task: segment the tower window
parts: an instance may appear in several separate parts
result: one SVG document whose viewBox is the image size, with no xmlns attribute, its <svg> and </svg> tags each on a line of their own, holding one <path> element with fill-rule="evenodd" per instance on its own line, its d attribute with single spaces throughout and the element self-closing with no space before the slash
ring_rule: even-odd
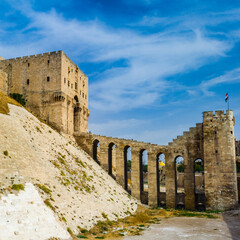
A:
<svg viewBox="0 0 240 240">
<path fill-rule="evenodd" d="M 28 67 L 30 67 L 30 63 L 28 63 Z"/>
<path fill-rule="evenodd" d="M 50 62 L 50 60 L 48 60 L 48 65 Z"/>
<path fill-rule="evenodd" d="M 75 81 L 75 89 L 77 89 L 77 83 Z"/>
<path fill-rule="evenodd" d="M 50 77 L 48 75 L 47 77 L 47 82 L 51 81 L 50 80 Z"/>
<path fill-rule="evenodd" d="M 82 93 L 83 99 L 84 97 L 84 93 Z"/>
<path fill-rule="evenodd" d="M 68 81 L 68 86 L 70 86 L 70 81 Z"/>
<path fill-rule="evenodd" d="M 73 84 L 71 84 L 71 88 L 73 88 Z"/>
<path fill-rule="evenodd" d="M 31 80 L 27 79 L 27 85 L 29 85 L 30 81 Z"/>
</svg>

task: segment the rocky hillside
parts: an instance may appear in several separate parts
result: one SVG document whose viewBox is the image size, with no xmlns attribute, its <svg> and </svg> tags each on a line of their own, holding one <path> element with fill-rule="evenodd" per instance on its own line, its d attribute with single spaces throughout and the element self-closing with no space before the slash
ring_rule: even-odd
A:
<svg viewBox="0 0 240 240">
<path fill-rule="evenodd" d="M 42 229 L 37 227 L 37 223 L 24 222 L 28 214 L 34 215 L 43 222 L 45 212 L 31 209 L 24 213 L 26 217 L 22 217 L 23 213 L 19 209 L 19 204 L 21 204 L 21 199 L 17 200 L 16 196 L 20 197 L 24 191 L 28 191 L 28 197 L 21 209 L 26 211 L 27 204 L 34 204 L 40 208 L 41 204 L 35 204 L 37 201 L 33 191 L 32 200 L 29 191 L 36 189 L 42 200 L 45 204 L 51 211 L 56 221 L 56 224 L 60 224 L 64 229 L 77 233 L 81 227 L 88 229 L 94 226 L 99 220 L 103 220 L 107 218 L 114 221 L 118 218 L 122 218 L 136 211 L 137 206 L 137 202 L 128 195 L 93 159 L 77 146 L 74 139 L 60 134 L 45 124 L 41 122 L 24 108 L 8 103 L 9 111 L 8 115 L 0 112 L 0 195 L 3 206 L 0 212 L 0 226 L 1 230 L 6 223 L 5 232 L 12 233 L 11 239 L 47 239 L 45 235 L 41 237 L 40 230 Z M 20 235 L 30 231 L 32 238 L 21 237 Z M 16 186 L 20 188 L 25 185 L 25 190 L 16 191 Z M 14 223 L 9 220 L 14 213 Z M 16 211 L 20 217 L 18 222 L 16 218 Z M 1 236 L 2 229 L 0 232 L 0 239 L 9 239 Z M 13 207 L 9 210 L 8 203 Z M 13 204 L 10 199 L 15 199 Z M 63 233 L 62 238 L 67 237 Z M 43 232 L 47 232 L 46 228 Z M 53 237 L 53 234 L 48 238 Z"/>
</svg>

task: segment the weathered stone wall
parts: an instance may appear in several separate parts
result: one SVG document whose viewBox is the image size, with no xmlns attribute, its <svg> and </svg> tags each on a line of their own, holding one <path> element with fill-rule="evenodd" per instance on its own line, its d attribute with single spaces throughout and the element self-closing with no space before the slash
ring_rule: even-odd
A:
<svg viewBox="0 0 240 240">
<path fill-rule="evenodd" d="M 77 65 L 75 65 L 63 52 L 62 57 L 61 65 L 62 64 L 61 70 L 61 74 L 62 78 L 61 85 L 62 91 L 68 95 L 68 99 L 64 102 L 63 107 L 66 111 L 63 111 L 63 122 L 67 124 L 67 132 L 73 135 L 74 131 L 78 132 L 88 132 L 88 119 L 89 115 L 88 104 L 88 79 L 86 75 L 81 71 Z M 75 130 L 74 128 L 75 125 Z"/>
<path fill-rule="evenodd" d="M 238 173 L 237 176 L 238 192 L 238 201 L 240 204 L 240 173 Z"/>
<path fill-rule="evenodd" d="M 8 74 L 8 93 L 18 93 L 23 95 L 27 102 L 26 107 L 30 109 L 33 113 L 43 119 L 57 129 L 66 133 L 71 134 L 75 132 L 88 132 L 88 119 L 89 115 L 88 104 L 88 79 L 84 73 L 61 51 L 58 51 L 13 59 L 9 59 L 0 61 L 0 69 L 1 69 Z"/>
<path fill-rule="evenodd" d="M 229 209 L 237 204 L 238 198 L 237 189 L 236 162 L 235 149 L 234 126 L 234 119 L 232 111 L 228 111 L 225 115 L 223 111 L 216 111 L 214 115 L 213 112 L 205 112 L 203 113 L 204 151 L 205 180 L 206 206 L 207 209 L 217 209 L 224 210 Z"/>
<path fill-rule="evenodd" d="M 157 167 L 159 154 L 164 153 L 166 162 L 165 173 L 166 192 L 161 194 L 165 194 L 165 205 L 169 208 L 174 208 L 183 204 L 186 209 L 192 210 L 200 207 L 205 204 L 205 194 L 206 196 L 206 208 L 224 210 L 229 209 L 235 206 L 237 202 L 237 194 L 236 162 L 235 153 L 234 126 L 234 120 L 232 111 L 228 111 L 225 115 L 222 111 L 216 111 L 215 115 L 211 112 L 207 112 L 203 113 L 203 123 L 199 123 L 181 136 L 179 136 L 166 146 L 162 146 L 130 140 L 108 137 L 86 133 L 74 135 L 78 143 L 89 155 L 94 156 L 93 143 L 96 141 L 100 143 L 100 154 L 97 160 L 104 169 L 109 172 L 109 147 L 113 142 L 116 146 L 116 179 L 122 186 L 126 188 L 126 160 L 124 157 L 124 149 L 129 146 L 132 152 L 131 167 L 131 181 L 132 183 L 131 194 L 138 199 L 141 200 L 147 196 L 148 204 L 152 206 L 159 206 L 159 196 Z M 148 154 L 148 192 L 146 196 L 141 183 L 142 175 L 140 159 L 142 150 L 147 150 Z M 181 156 L 184 158 L 184 168 L 183 181 L 184 189 L 183 193 L 177 193 L 176 157 Z M 197 192 L 196 189 L 200 183 L 195 182 L 194 164 L 197 159 L 201 159 L 204 164 L 204 173 L 201 177 L 201 186 L 203 182 L 206 186 Z"/>
<path fill-rule="evenodd" d="M 0 70 L 0 92 L 5 93 L 3 94 L 7 94 L 7 75 L 4 71 Z"/>
</svg>

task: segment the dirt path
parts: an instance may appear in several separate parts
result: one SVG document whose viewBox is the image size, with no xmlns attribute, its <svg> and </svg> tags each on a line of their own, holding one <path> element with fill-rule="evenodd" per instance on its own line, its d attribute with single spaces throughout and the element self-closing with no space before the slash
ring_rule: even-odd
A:
<svg viewBox="0 0 240 240">
<path fill-rule="evenodd" d="M 180 217 L 182 218 L 176 217 L 163 219 L 160 224 L 156 224 L 152 225 L 148 229 L 143 232 L 143 235 L 137 236 L 128 236 L 123 239 L 126 240 L 177 240 L 181 239 L 202 240 L 210 239 L 213 240 L 224 240 L 229 239 L 240 240 L 240 218 L 231 216 L 222 216 L 224 217 L 219 219 L 215 219 Z"/>
</svg>

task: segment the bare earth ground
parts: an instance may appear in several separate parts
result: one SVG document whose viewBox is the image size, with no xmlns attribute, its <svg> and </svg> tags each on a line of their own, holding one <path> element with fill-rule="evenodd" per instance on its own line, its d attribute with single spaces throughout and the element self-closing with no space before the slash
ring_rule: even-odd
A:
<svg viewBox="0 0 240 240">
<path fill-rule="evenodd" d="M 240 215 L 236 216 L 231 216 L 231 214 L 223 214 L 223 218 L 215 219 L 181 217 L 166 218 L 162 220 L 160 224 L 153 224 L 139 236 L 128 236 L 123 239 L 126 240 L 176 240 L 180 239 L 203 240 L 209 239 L 212 240 L 222 240 L 229 239 L 240 240 Z"/>
</svg>

